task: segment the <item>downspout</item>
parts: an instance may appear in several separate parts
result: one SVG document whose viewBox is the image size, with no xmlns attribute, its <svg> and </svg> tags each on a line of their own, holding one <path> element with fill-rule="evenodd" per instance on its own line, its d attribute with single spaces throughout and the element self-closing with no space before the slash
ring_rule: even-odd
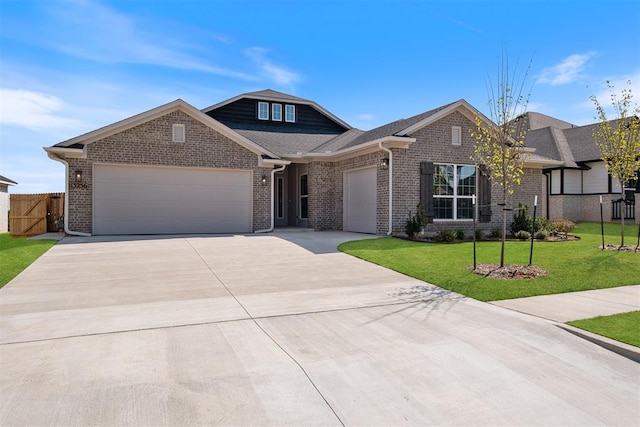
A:
<svg viewBox="0 0 640 427">
<path fill-rule="evenodd" d="M 73 235 L 85 237 L 90 237 L 92 234 L 88 233 L 70 230 L 68 225 L 69 205 L 69 169 L 69 165 L 67 161 L 57 156 L 47 153 L 48 157 L 65 165 L 65 190 L 64 213 L 65 211 L 64 229 L 65 233 L 69 235 Z"/>
<path fill-rule="evenodd" d="M 279 168 L 275 168 L 271 170 L 270 200 L 271 226 L 267 229 L 257 230 L 253 233 L 265 233 L 272 232 L 275 226 L 274 211 L 274 179 L 275 173 L 280 172 L 285 170 L 286 166 L 287 165 L 283 165 L 283 166 Z"/>
<path fill-rule="evenodd" d="M 393 217 L 393 208 L 392 210 L 393 202 L 393 166 L 393 154 L 391 150 L 387 148 L 382 146 L 382 141 L 379 141 L 378 144 L 380 149 L 384 150 L 388 153 L 389 157 L 388 174 L 389 172 L 388 181 L 388 187 L 389 185 L 388 194 L 388 230 L 387 235 L 392 235 Z"/>
</svg>

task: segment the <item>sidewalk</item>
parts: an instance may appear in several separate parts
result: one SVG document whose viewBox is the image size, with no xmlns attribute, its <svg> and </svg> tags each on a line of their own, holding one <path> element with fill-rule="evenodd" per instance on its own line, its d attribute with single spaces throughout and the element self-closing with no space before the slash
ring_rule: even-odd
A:
<svg viewBox="0 0 640 427">
<path fill-rule="evenodd" d="M 558 326 L 573 334 L 585 339 L 632 360 L 640 364 L 640 348 L 567 325 L 565 323 L 570 321 L 610 315 L 640 310 L 640 285 L 604 289 L 522 298 L 490 302 L 491 304 L 524 313 L 558 322 Z"/>
</svg>

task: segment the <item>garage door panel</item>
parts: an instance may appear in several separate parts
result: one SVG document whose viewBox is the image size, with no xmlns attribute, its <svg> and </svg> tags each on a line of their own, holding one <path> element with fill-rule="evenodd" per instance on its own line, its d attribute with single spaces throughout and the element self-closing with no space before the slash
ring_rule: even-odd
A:
<svg viewBox="0 0 640 427">
<path fill-rule="evenodd" d="M 149 234 L 250 232 L 252 228 L 252 172 L 244 170 L 202 169 L 110 165 L 96 165 L 94 172 L 94 234 Z"/>
<path fill-rule="evenodd" d="M 345 196 L 344 207 L 344 229 L 348 231 L 368 233 L 376 233 L 377 229 L 376 219 L 377 211 L 377 168 L 364 169 L 346 172 L 344 178 L 344 192 Z"/>
</svg>

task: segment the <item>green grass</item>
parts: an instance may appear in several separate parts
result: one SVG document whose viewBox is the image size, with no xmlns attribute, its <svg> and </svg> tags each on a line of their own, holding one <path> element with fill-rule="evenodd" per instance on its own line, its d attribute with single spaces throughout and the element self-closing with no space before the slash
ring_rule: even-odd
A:
<svg viewBox="0 0 640 427">
<path fill-rule="evenodd" d="M 538 242 L 534 244 L 533 264 L 544 269 L 550 274 L 546 277 L 533 279 L 505 280 L 488 278 L 469 272 L 468 268 L 473 265 L 473 244 L 469 242 L 447 244 L 414 242 L 393 238 L 385 238 L 348 242 L 338 246 L 341 251 L 419 279 L 482 301 L 490 301 L 506 299 L 640 284 L 640 253 L 611 251 L 603 251 L 597 248 L 601 245 L 600 227 L 599 223 L 580 223 L 572 233 L 580 236 L 582 240 L 557 242 Z M 505 253 L 505 264 L 528 265 L 530 243 L 523 241 L 507 242 Z M 482 264 L 499 264 L 500 242 L 484 241 L 477 244 L 477 263 Z M 616 224 L 605 224 L 605 244 L 618 244 L 620 227 Z M 631 224 L 625 228 L 626 244 L 635 244 L 638 231 L 637 225 Z"/>
<path fill-rule="evenodd" d="M 640 347 L 640 311 L 624 313 L 608 316 L 604 316 L 568 322 L 568 324 L 581 329 L 638 347 Z"/>
<path fill-rule="evenodd" d="M 26 268 L 55 244 L 57 240 L 29 240 L 24 237 L 11 237 L 7 232 L 0 234 L 0 288 L 6 284 Z"/>
</svg>

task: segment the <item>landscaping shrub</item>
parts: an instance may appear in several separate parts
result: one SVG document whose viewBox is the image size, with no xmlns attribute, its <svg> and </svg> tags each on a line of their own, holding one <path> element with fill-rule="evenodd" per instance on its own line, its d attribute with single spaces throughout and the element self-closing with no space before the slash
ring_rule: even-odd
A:
<svg viewBox="0 0 640 427">
<path fill-rule="evenodd" d="M 542 228 L 537 231 L 534 236 L 536 240 L 537 239 L 540 240 L 544 240 L 548 237 L 549 233 L 546 229 Z"/>
<path fill-rule="evenodd" d="M 570 232 L 577 226 L 573 221 L 565 219 L 560 220 L 554 221 L 551 223 L 555 233 L 553 234 L 558 234 L 566 238 L 569 232 Z"/>
<path fill-rule="evenodd" d="M 502 233 L 500 229 L 496 228 L 495 228 L 493 229 L 492 229 L 489 235 L 490 238 L 500 238 L 502 237 Z"/>
<path fill-rule="evenodd" d="M 476 229 L 475 232 L 475 236 L 476 240 L 482 240 L 484 236 L 484 233 L 482 229 Z"/>
<path fill-rule="evenodd" d="M 405 232 L 409 238 L 413 238 L 421 231 L 424 226 L 426 222 L 425 220 L 423 208 L 420 202 L 416 207 L 416 214 L 412 215 L 409 211 L 409 217 L 406 222 L 405 227 Z"/>
<path fill-rule="evenodd" d="M 456 238 L 456 232 L 451 230 L 445 230 L 441 230 L 440 231 L 436 233 L 435 240 L 441 242 L 451 242 L 455 240 Z"/>
<path fill-rule="evenodd" d="M 456 239 L 460 240 L 464 240 L 465 238 L 465 234 L 464 230 L 459 229 L 461 230 L 456 230 L 455 235 L 456 235 Z"/>
<path fill-rule="evenodd" d="M 515 232 L 515 237 L 520 240 L 526 240 L 530 239 L 531 235 L 531 233 L 525 230 L 519 230 L 516 234 Z"/>
<path fill-rule="evenodd" d="M 532 225 L 533 219 L 528 213 L 528 205 L 519 204 L 519 206 L 514 217 L 513 221 L 510 226 L 510 231 L 512 235 L 517 236 L 518 231 L 530 231 Z"/>
</svg>

